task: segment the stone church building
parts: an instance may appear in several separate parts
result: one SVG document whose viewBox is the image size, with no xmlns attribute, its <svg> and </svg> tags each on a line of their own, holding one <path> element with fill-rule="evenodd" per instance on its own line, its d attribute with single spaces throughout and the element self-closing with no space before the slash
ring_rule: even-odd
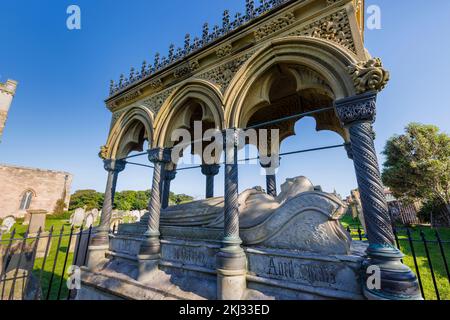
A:
<svg viewBox="0 0 450 320">
<path fill-rule="evenodd" d="M 0 219 L 9 216 L 22 217 L 26 214 L 27 210 L 45 210 L 52 214 L 59 199 L 64 199 L 67 209 L 70 201 L 70 189 L 73 177 L 70 173 L 6 165 L 0 165 Z"/>
</svg>

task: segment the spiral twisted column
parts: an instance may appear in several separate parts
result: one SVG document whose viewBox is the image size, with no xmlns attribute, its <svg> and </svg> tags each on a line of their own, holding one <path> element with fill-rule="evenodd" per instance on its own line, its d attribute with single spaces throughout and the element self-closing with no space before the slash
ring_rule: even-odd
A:
<svg viewBox="0 0 450 320">
<path fill-rule="evenodd" d="M 267 194 L 273 196 L 273 197 L 277 197 L 277 188 L 276 175 L 276 171 L 279 166 L 279 160 L 278 163 L 274 163 L 274 161 L 271 161 L 271 162 L 267 164 L 261 163 L 261 167 L 265 169 L 266 173 L 266 184 Z"/>
<path fill-rule="evenodd" d="M 159 241 L 160 233 L 159 229 L 160 223 L 161 201 L 161 181 L 163 169 L 163 166 L 170 162 L 171 157 L 170 154 L 170 150 L 166 149 L 156 148 L 148 151 L 149 159 L 154 165 L 154 173 L 150 200 L 148 208 L 149 212 L 149 216 L 147 230 L 144 234 L 146 238 L 141 245 L 140 252 L 140 258 L 145 260 L 145 258 L 154 258 L 153 256 L 159 256 L 160 250 L 160 239 Z"/>
<path fill-rule="evenodd" d="M 373 289 L 365 286 L 365 296 L 370 299 L 421 299 L 416 277 L 409 268 L 401 263 L 403 255 L 395 246 L 395 239 L 386 199 L 374 143 L 374 133 L 372 125 L 375 121 L 376 115 L 376 92 L 369 92 L 360 95 L 340 100 L 335 103 L 336 111 L 343 125 L 349 130 L 352 148 L 347 150 L 353 159 L 360 193 L 362 206 L 367 229 L 367 236 L 370 244 L 367 252 L 368 258 L 365 264 L 379 266 L 382 272 L 382 285 L 380 289 Z"/>
<path fill-rule="evenodd" d="M 238 185 L 238 154 L 237 150 L 238 146 L 237 144 L 239 131 L 235 130 L 231 130 L 225 137 L 225 208 L 224 206 L 225 213 L 224 222 L 225 220 L 224 234 L 225 232 L 224 242 L 231 245 L 235 246 L 235 245 L 239 246 L 241 242 L 239 234 L 239 221 L 238 198 L 239 194 Z"/>
<path fill-rule="evenodd" d="M 246 288 L 246 267 L 247 265 L 246 256 L 241 246 L 241 241 L 239 233 L 239 213 L 238 198 L 239 194 L 238 185 L 238 161 L 237 161 L 240 131 L 235 129 L 227 129 L 224 133 L 225 171 L 225 193 L 224 216 L 224 231 L 223 246 L 217 256 L 217 293 L 218 299 L 225 300 L 238 300 L 242 298 Z"/>
<path fill-rule="evenodd" d="M 88 250 L 87 263 L 89 269 L 94 270 L 103 264 L 106 258 L 106 254 L 109 248 L 109 236 L 112 213 L 117 182 L 118 174 L 126 168 L 126 161 L 120 160 L 113 160 L 104 160 L 104 167 L 108 174 L 107 182 L 103 207 L 102 210 L 100 226 L 98 227 L 97 231 L 91 239 Z"/>
<path fill-rule="evenodd" d="M 214 197 L 214 180 L 215 176 L 219 173 L 220 169 L 220 165 L 216 164 L 205 164 L 201 166 L 202 174 L 206 176 L 206 199 L 209 199 Z"/>
<path fill-rule="evenodd" d="M 111 222 L 114 200 L 116 189 L 117 181 L 119 173 L 123 171 L 126 166 L 126 162 L 122 160 L 104 160 L 104 167 L 108 174 L 104 200 L 101 217 L 100 225 L 96 234 L 92 239 L 91 244 L 96 246 L 109 244 L 109 234 Z"/>
<path fill-rule="evenodd" d="M 170 193 L 171 183 L 176 177 L 177 173 L 175 165 L 171 163 L 169 163 L 166 167 L 164 171 L 164 182 L 162 185 L 162 209 L 164 209 L 168 208 L 169 204 L 169 199 Z"/>
</svg>

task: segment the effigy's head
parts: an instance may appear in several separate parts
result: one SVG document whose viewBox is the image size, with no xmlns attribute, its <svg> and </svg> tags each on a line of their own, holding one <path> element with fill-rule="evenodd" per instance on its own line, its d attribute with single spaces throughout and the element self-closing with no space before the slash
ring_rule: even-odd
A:
<svg viewBox="0 0 450 320">
<path fill-rule="evenodd" d="M 286 182 L 281 185 L 281 192 L 277 198 L 280 203 L 290 199 L 302 193 L 306 192 L 315 191 L 314 186 L 310 180 L 303 176 L 298 177 L 286 179 Z"/>
</svg>

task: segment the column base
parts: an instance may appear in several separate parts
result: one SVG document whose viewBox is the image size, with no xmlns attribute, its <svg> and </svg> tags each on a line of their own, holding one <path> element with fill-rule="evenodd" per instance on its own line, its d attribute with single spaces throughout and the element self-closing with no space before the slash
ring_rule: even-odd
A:
<svg viewBox="0 0 450 320">
<path fill-rule="evenodd" d="M 246 278 L 247 272 L 247 259 L 244 251 L 239 247 L 233 247 L 231 248 L 224 248 L 217 254 L 217 298 L 220 300 L 239 300 L 243 299 L 247 286 Z"/>
<path fill-rule="evenodd" d="M 139 274 L 137 280 L 144 283 L 145 282 L 151 280 L 153 273 L 159 268 L 159 264 L 161 256 L 161 248 L 159 236 L 150 236 L 145 239 L 141 244 L 141 246 L 138 257 L 139 263 Z"/>
<path fill-rule="evenodd" d="M 106 258 L 106 254 L 109 249 L 109 245 L 90 245 L 88 249 L 88 253 L 87 266 L 91 271 L 94 270 L 99 269 L 109 260 Z"/>
<path fill-rule="evenodd" d="M 366 298 L 370 300 L 423 300 L 417 278 L 410 268 L 402 263 L 401 260 L 404 256 L 397 248 L 390 246 L 371 245 L 367 250 L 368 258 L 363 264 L 364 280 L 365 278 L 363 291 Z M 371 276 L 366 273 L 367 268 L 371 266 L 378 266 L 381 271 L 381 285 L 380 289 L 372 289 L 368 287 L 367 278 Z"/>
<path fill-rule="evenodd" d="M 154 273 L 159 270 L 160 255 L 158 254 L 156 255 L 138 255 L 138 272 L 139 270 L 138 276 L 136 280 L 141 283 L 145 283 L 151 281 L 153 278 Z"/>
</svg>

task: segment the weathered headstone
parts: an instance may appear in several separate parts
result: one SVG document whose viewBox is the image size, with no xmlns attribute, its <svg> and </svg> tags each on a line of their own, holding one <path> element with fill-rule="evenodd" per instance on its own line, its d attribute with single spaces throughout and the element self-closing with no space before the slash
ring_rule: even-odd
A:
<svg viewBox="0 0 450 320">
<path fill-rule="evenodd" d="M 91 212 L 94 218 L 94 222 L 96 222 L 98 220 L 99 216 L 99 210 L 97 209 L 93 209 Z"/>
<path fill-rule="evenodd" d="M 91 225 L 92 227 L 95 221 L 94 217 L 92 213 L 90 213 L 86 215 L 84 226 L 87 230 L 89 227 L 90 229 Z"/>
<path fill-rule="evenodd" d="M 14 217 L 10 216 L 8 216 L 3 220 L 2 225 L 3 228 L 2 228 L 5 233 L 9 233 L 14 225 L 15 225 L 16 221 Z"/>
<path fill-rule="evenodd" d="M 49 232 L 44 232 L 40 234 L 39 241 L 37 245 L 36 258 L 42 258 L 49 254 L 48 253 L 51 247 L 52 239 Z"/>
<path fill-rule="evenodd" d="M 29 234 L 34 235 L 32 234 L 37 234 L 41 229 L 41 232 L 45 231 L 45 225 L 47 213 L 47 211 L 43 210 L 29 210 L 28 213 L 30 215 Z"/>
<path fill-rule="evenodd" d="M 72 217 L 72 221 L 71 222 L 72 226 L 77 227 L 81 227 L 83 224 L 85 220 L 85 211 L 83 208 L 80 208 L 76 209 Z"/>
<path fill-rule="evenodd" d="M 133 221 L 136 222 L 140 222 L 141 218 L 141 216 L 140 211 L 136 210 L 132 211 L 131 211 L 130 215 Z"/>
</svg>

